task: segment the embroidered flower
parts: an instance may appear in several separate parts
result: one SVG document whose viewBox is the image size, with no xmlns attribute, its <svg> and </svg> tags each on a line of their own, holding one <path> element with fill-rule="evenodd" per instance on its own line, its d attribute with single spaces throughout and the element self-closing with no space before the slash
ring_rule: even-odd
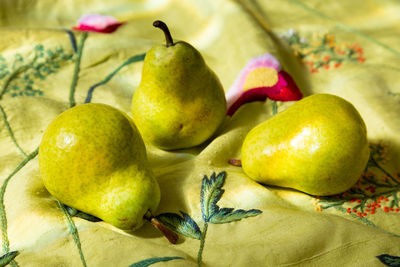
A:
<svg viewBox="0 0 400 267">
<path fill-rule="evenodd" d="M 321 70 L 335 69 L 343 65 L 341 64 L 349 61 L 362 63 L 366 60 L 363 54 L 363 48 L 356 43 L 339 43 L 337 42 L 334 34 L 328 33 L 323 34 L 319 33 L 314 33 L 309 41 L 301 36 L 291 28 L 289 31 L 280 35 L 292 48 L 295 55 L 301 58 L 304 64 L 308 66 L 311 73 L 317 73 Z"/>
<path fill-rule="evenodd" d="M 75 30 L 84 31 L 88 31 L 104 33 L 111 33 L 117 30 L 124 23 L 120 23 L 116 18 L 109 16 L 104 16 L 97 14 L 86 14 L 81 17 L 78 21 L 78 26 L 72 28 Z"/>
<path fill-rule="evenodd" d="M 280 68 L 281 66 L 278 60 L 269 53 L 252 58 L 239 74 L 233 85 L 231 87 L 226 94 L 227 104 L 228 108 L 227 115 L 232 116 L 237 109 L 242 105 L 249 102 L 258 101 L 263 101 L 268 98 L 278 101 L 292 101 L 301 99 L 303 96 L 291 76 Z"/>
</svg>

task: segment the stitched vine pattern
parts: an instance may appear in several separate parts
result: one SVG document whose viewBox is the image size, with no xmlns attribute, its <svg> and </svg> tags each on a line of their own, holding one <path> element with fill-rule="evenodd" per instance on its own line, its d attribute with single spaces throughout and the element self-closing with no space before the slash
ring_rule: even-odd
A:
<svg viewBox="0 0 400 267">
<path fill-rule="evenodd" d="M 200 240 L 200 244 L 197 261 L 199 267 L 202 266 L 202 257 L 207 231 L 209 224 L 219 224 L 228 223 L 241 220 L 242 219 L 259 215 L 262 211 L 257 209 L 245 210 L 241 209 L 235 210 L 232 208 L 221 208 L 216 204 L 221 198 L 224 192 L 222 188 L 225 182 L 226 172 L 221 172 L 218 174 L 212 173 L 209 179 L 205 174 L 202 180 L 200 196 L 201 209 L 203 222 L 204 225 L 202 231 L 196 222 L 187 214 L 181 211 L 181 214 L 171 213 L 164 213 L 157 216 L 160 221 L 172 230 L 188 237 Z"/>
<path fill-rule="evenodd" d="M 61 65 L 66 63 L 70 60 L 74 60 L 75 64 L 70 89 L 69 102 L 71 107 L 76 106 L 75 97 L 75 90 L 78 83 L 80 68 L 80 64 L 85 41 L 88 36 L 86 32 L 82 34 L 78 45 L 73 31 L 66 30 L 75 54 L 71 55 L 65 53 L 62 47 L 51 49 L 47 49 L 42 45 L 36 45 L 33 49 L 34 55 L 32 59 L 28 60 L 19 54 L 14 55 L 14 60 L 10 68 L 5 58 L 0 56 L 0 80 L 4 80 L 0 92 L 0 101 L 5 94 L 9 94 L 11 97 L 24 96 L 41 96 L 45 93 L 39 89 L 33 87 L 35 79 L 45 80 L 47 76 L 57 72 Z M 7 230 L 7 218 L 4 203 L 4 197 L 9 181 L 28 163 L 38 155 L 38 147 L 32 152 L 28 154 L 24 152 L 16 140 L 7 118 L 7 114 L 2 106 L 0 106 L 3 121 L 6 127 L 8 133 L 14 144 L 24 157 L 24 158 L 7 178 L 3 182 L 0 192 L 0 216 L 3 254 L 0 258 L 0 267 L 9 264 L 14 267 L 19 266 L 14 259 L 19 255 L 18 251 L 10 251 L 10 247 Z M 94 222 L 100 221 L 100 219 L 67 206 L 56 200 L 56 202 L 66 219 L 69 230 L 77 247 L 83 267 L 87 265 L 81 245 L 79 234 L 74 222 L 71 217 L 77 217 Z M 124 67 L 130 64 L 144 60 L 144 54 L 139 54 L 132 57 L 127 60 L 103 80 L 90 87 L 88 91 L 85 103 L 90 102 L 94 89 L 101 85 L 105 84 L 109 81 Z M 182 257 L 156 257 L 146 259 L 130 265 L 132 267 L 145 267 L 160 262 L 182 259 Z"/>
<path fill-rule="evenodd" d="M 367 218 L 379 212 L 389 213 L 393 212 L 397 213 L 400 212 L 400 201 L 399 197 L 400 185 L 400 179 L 398 171 L 391 175 L 384 167 L 387 162 L 387 151 L 388 145 L 380 141 L 370 143 L 370 159 L 366 169 L 357 184 L 348 191 L 336 196 L 315 198 L 313 203 L 317 211 L 322 211 L 333 207 L 341 211 L 349 214 L 374 227 L 374 224 Z"/>
<path fill-rule="evenodd" d="M 317 73 L 321 69 L 327 70 L 331 68 L 338 68 L 347 61 L 363 63 L 365 59 L 363 55 L 363 49 L 356 43 L 349 44 L 347 43 L 337 43 L 334 35 L 330 33 L 320 34 L 315 34 L 311 36 L 310 40 L 300 36 L 299 34 L 292 29 L 289 30 L 289 31 L 281 35 L 281 38 L 287 42 L 291 47 L 296 55 L 301 58 L 303 63 L 309 67 L 311 73 Z"/>
<path fill-rule="evenodd" d="M 380 208 L 386 212 L 397 212 L 399 207 L 399 198 L 397 194 L 400 188 L 399 173 L 391 174 L 382 167 L 385 163 L 385 155 L 386 147 L 382 142 L 371 144 L 371 158 L 367 171 L 357 185 L 349 191 L 337 198 L 325 199 L 321 198 L 316 200 L 316 207 L 322 211 L 332 207 L 357 217 L 367 223 L 374 224 L 365 218 L 372 213 L 372 205 L 376 211 Z M 62 47 L 56 48 L 46 48 L 42 45 L 35 46 L 31 57 L 16 54 L 10 62 L 0 55 L 0 81 L 2 85 L 0 93 L 0 101 L 6 93 L 11 97 L 26 96 L 41 96 L 45 92 L 34 86 L 37 79 L 44 80 L 50 75 L 56 73 L 62 65 L 74 60 L 75 66 L 70 89 L 70 107 L 75 105 L 74 94 L 78 80 L 80 69 L 80 59 L 86 37 L 85 33 L 81 35 L 80 46 L 74 45 L 75 55 L 67 55 Z M 203 223 L 202 230 L 190 216 L 183 212 L 179 214 L 169 213 L 159 215 L 170 228 L 186 236 L 200 240 L 200 246 L 198 254 L 198 265 L 202 265 L 202 256 L 209 224 L 227 223 L 258 215 L 261 210 L 235 210 L 231 208 L 220 208 L 217 204 L 224 192 L 222 188 L 227 173 L 223 172 L 217 175 L 213 173 L 210 178 L 203 176 L 201 192 L 201 207 Z M 8 183 L 14 176 L 20 170 L 38 154 L 38 147 L 30 153 L 24 152 L 13 135 L 11 127 L 10 126 L 8 132 L 13 142 L 19 149 L 24 158 L 12 172 L 3 182 L 0 193 L 0 220 L 1 224 L 3 256 L 0 257 L 0 266 L 10 265 L 18 266 L 14 258 L 18 256 L 18 251 L 10 251 L 7 233 L 7 219 L 4 204 L 4 197 Z M 83 213 L 58 203 L 61 211 L 67 219 L 69 228 L 80 253 L 83 267 L 86 264 L 81 247 L 77 228 L 70 216 L 80 217 L 90 221 L 97 221 L 97 218 L 88 217 Z M 85 103 L 90 102 L 94 89 L 108 82 L 120 69 L 129 64 L 143 60 L 144 53 L 130 58 L 103 80 L 89 88 Z M 146 259 L 131 265 L 131 267 L 146 266 L 159 262 L 181 259 L 181 257 L 161 257 Z M 391 264 L 399 264 L 400 258 L 384 254 L 376 257 L 382 262 L 390 266 L 396 266 Z M 5 112 L 2 107 L 3 121 L 9 126 Z M 379 171 L 379 175 L 369 171 L 371 169 Z M 344 203 L 337 202 L 340 198 L 344 199 Z M 72 32 L 68 31 L 69 37 L 74 36 Z"/>
<path fill-rule="evenodd" d="M 57 202 L 68 222 L 69 228 L 77 247 L 83 266 L 86 266 L 86 261 L 82 250 L 78 231 L 71 217 L 77 217 L 92 222 L 96 222 L 101 221 L 101 219 L 63 204 L 58 201 Z M 85 43 L 88 36 L 88 32 L 83 32 L 83 33 L 78 45 L 73 31 L 66 31 L 69 36 L 71 44 L 76 54 L 75 69 L 70 89 L 69 102 L 70 100 L 70 107 L 76 106 L 75 97 L 75 91 L 78 80 L 80 68 L 80 64 Z M 86 98 L 84 103 L 90 103 L 95 89 L 98 87 L 107 83 L 124 67 L 137 62 L 143 61 L 145 54 L 138 54 L 140 55 L 135 55 L 129 58 L 108 75 L 101 81 L 93 85 L 88 89 Z M 180 259 L 184 259 L 181 257 L 153 257 L 132 264 L 130 267 L 145 267 L 156 263 Z"/>
<path fill-rule="evenodd" d="M 159 262 L 165 262 L 173 260 L 182 260 L 185 258 L 179 257 L 156 257 L 152 258 L 149 258 L 135 263 L 130 265 L 129 267 L 146 267 Z"/>
<path fill-rule="evenodd" d="M 19 53 L 15 54 L 12 60 L 8 62 L 4 57 L 0 55 L 0 80 L 4 80 L 4 81 L 1 91 L 1 97 L 6 93 L 12 97 L 23 96 L 42 96 L 43 92 L 41 89 L 35 88 L 35 80 L 45 80 L 46 77 L 54 73 L 59 69 L 61 65 L 66 63 L 72 59 L 73 55 L 66 53 L 62 47 L 50 48 L 46 49 L 43 45 L 39 44 L 33 48 L 33 55 L 29 56 L 24 56 Z"/>
<path fill-rule="evenodd" d="M 2 79 L 4 79 L 0 93 L 0 101 L 7 92 L 13 97 L 20 96 L 31 96 L 44 95 L 41 90 L 33 88 L 34 80 L 38 78 L 44 80 L 50 74 L 54 73 L 59 69 L 61 64 L 72 59 L 73 56 L 65 54 L 63 48 L 45 49 L 43 45 L 39 44 L 33 48 L 33 58 L 28 61 L 19 54 L 15 55 L 11 67 L 8 66 L 7 62 L 3 57 L 2 64 Z M 3 182 L 0 193 L 0 216 L 2 236 L 2 247 L 5 254 L 0 258 L 6 261 L 14 267 L 18 265 L 14 258 L 18 255 L 17 251 L 9 252 L 9 243 L 7 231 L 7 220 L 4 202 L 4 196 L 9 182 L 13 177 L 17 173 L 29 162 L 38 155 L 38 147 L 32 152 L 28 154 L 24 152 L 18 143 L 8 122 L 5 110 L 1 107 L 2 118 L 10 136 L 14 144 L 24 157 L 24 158 L 7 178 Z M 84 260 L 82 265 L 86 266 Z"/>
</svg>

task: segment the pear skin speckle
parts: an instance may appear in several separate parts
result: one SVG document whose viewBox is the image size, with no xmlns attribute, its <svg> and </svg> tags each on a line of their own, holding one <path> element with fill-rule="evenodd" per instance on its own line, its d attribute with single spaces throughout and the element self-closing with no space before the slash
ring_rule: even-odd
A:
<svg viewBox="0 0 400 267">
<path fill-rule="evenodd" d="M 212 136 L 222 122 L 226 114 L 226 103 L 224 90 L 217 76 L 206 64 L 199 52 L 189 44 L 184 42 L 176 42 L 173 46 L 157 45 L 152 47 L 146 55 L 144 62 L 141 81 L 132 98 L 132 113 L 133 119 L 144 139 L 157 147 L 168 150 L 194 147 L 204 142 Z"/>
<path fill-rule="evenodd" d="M 107 105 L 90 103 L 76 106 L 60 114 L 48 127 L 43 136 L 39 151 L 39 166 L 43 182 L 48 191 L 56 198 L 67 205 L 97 217 L 123 230 L 133 230 L 143 225 L 143 215 L 150 209 L 153 213 L 157 209 L 160 199 L 160 189 L 151 171 L 147 166 L 146 149 L 142 139 L 135 125 L 129 117 L 113 107 Z"/>
<path fill-rule="evenodd" d="M 353 186 L 360 177 L 368 161 L 369 153 L 366 126 L 359 113 L 351 103 L 337 96 L 326 94 L 317 94 L 305 98 L 297 102 L 284 111 L 255 127 L 247 135 L 242 146 L 242 164 L 244 172 L 251 178 L 264 184 L 292 188 L 314 195 L 323 196 L 341 193 Z"/>
</svg>

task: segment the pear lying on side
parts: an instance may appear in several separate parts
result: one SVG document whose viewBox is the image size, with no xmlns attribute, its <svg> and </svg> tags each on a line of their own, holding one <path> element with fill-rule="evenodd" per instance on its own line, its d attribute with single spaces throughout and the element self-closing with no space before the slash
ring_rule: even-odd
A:
<svg viewBox="0 0 400 267">
<path fill-rule="evenodd" d="M 215 74 L 206 64 L 200 53 L 191 45 L 183 41 L 173 42 L 172 38 L 166 25 L 160 21 L 156 21 L 153 25 L 160 28 L 164 31 L 167 41 L 166 45 L 155 45 L 147 52 L 144 62 L 141 81 L 132 98 L 132 111 L 133 119 L 144 139 L 157 147 L 168 150 L 187 148 L 199 145 L 211 137 L 222 122 L 226 113 L 226 103 L 224 91 L 218 78 Z"/>
<path fill-rule="evenodd" d="M 48 191 L 61 202 L 72 207 L 100 218 L 118 228 L 125 230 L 135 230 L 143 224 L 143 219 L 146 213 L 155 213 L 160 200 L 160 190 L 151 170 L 147 166 L 146 150 L 142 139 L 132 120 L 120 111 L 110 106 L 102 104 L 83 104 L 67 110 L 57 117 L 48 127 L 43 136 L 39 151 L 39 166 L 43 182 Z"/>
<path fill-rule="evenodd" d="M 326 94 L 317 94 L 302 99 L 275 116 L 252 129 L 245 138 L 242 148 L 242 166 L 245 173 L 253 179 L 264 184 L 296 189 L 312 195 L 324 196 L 341 193 L 351 188 L 360 177 L 369 159 L 369 150 L 365 123 L 358 112 L 351 103 L 337 96 Z"/>
</svg>

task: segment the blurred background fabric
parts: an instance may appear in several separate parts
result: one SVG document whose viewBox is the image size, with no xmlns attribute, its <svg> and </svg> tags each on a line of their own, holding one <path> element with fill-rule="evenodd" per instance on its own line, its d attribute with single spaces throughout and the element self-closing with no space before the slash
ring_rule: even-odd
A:
<svg viewBox="0 0 400 267">
<path fill-rule="evenodd" d="M 309 195 L 293 190 L 261 185 L 248 178 L 241 169 L 228 163 L 231 158 L 240 158 L 241 144 L 248 131 L 272 116 L 272 101 L 246 103 L 231 117 L 227 117 L 220 129 L 211 140 L 196 148 L 169 152 L 160 150 L 147 144 L 149 161 L 161 186 L 161 202 L 157 214 L 185 212 L 203 229 L 200 201 L 202 178 L 223 171 L 227 173 L 219 206 L 246 210 L 257 209 L 263 213 L 229 223 L 209 225 L 202 253 L 202 266 L 383 266 L 392 262 L 400 264 L 400 177 L 400 2 L 396 0 L 376 1 L 268 0 L 129 0 L 99 1 L 1 0 L 0 5 L 0 141 L 0 217 L 2 236 L 2 255 L 15 250 L 19 253 L 11 264 L 17 266 L 127 266 L 152 258 L 155 266 L 196 266 L 201 241 L 182 235 L 178 244 L 172 245 L 148 223 L 133 233 L 123 232 L 103 222 L 93 222 L 66 212 L 44 188 L 39 172 L 37 150 L 46 127 L 55 117 L 71 106 L 71 88 L 75 88 L 75 104 L 83 104 L 92 87 L 91 102 L 108 104 L 130 114 L 131 98 L 140 81 L 143 60 L 125 63 L 130 57 L 143 55 L 152 45 L 165 42 L 162 33 L 151 25 L 157 18 L 167 23 L 174 39 L 187 41 L 200 51 L 208 64 L 219 77 L 226 92 L 249 59 L 269 52 L 280 61 L 283 69 L 291 75 L 304 96 L 319 93 L 335 94 L 353 103 L 366 122 L 371 152 L 377 165 L 369 165 L 359 182 L 345 194 L 324 198 Z M 99 14 L 112 16 L 124 24 L 114 32 L 108 34 L 89 32 L 80 55 L 80 69 L 76 69 L 77 51 L 85 33 L 71 30 L 83 14 Z M 294 102 L 278 102 L 278 111 L 284 110 Z M 73 86 L 74 74 L 78 78 Z"/>
</svg>

